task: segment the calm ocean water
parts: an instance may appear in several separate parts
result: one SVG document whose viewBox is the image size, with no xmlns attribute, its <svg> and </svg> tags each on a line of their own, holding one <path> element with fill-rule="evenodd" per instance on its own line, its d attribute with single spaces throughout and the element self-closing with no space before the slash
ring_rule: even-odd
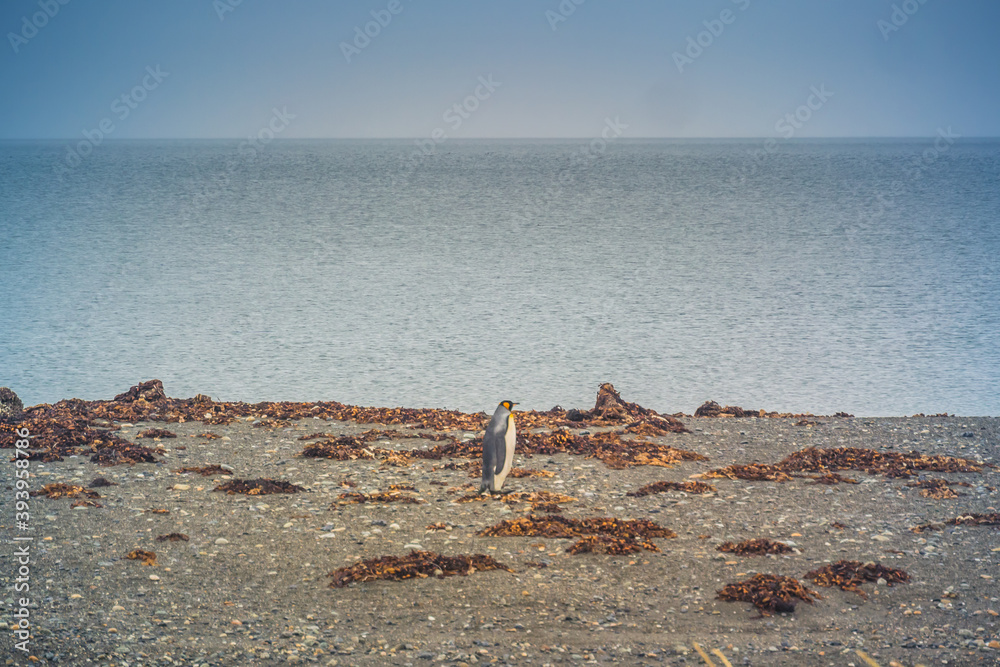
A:
<svg viewBox="0 0 1000 667">
<path fill-rule="evenodd" d="M 252 151 L 234 141 L 117 142 L 99 146 L 76 165 L 66 164 L 67 142 L 0 142 L 0 385 L 10 385 L 28 405 L 71 397 L 107 399 L 140 380 L 159 377 L 172 397 L 205 393 L 222 400 L 337 400 L 354 404 L 491 410 L 500 399 L 519 400 L 524 408 L 591 407 L 599 382 L 611 380 L 627 399 L 663 411 L 692 411 L 706 399 L 755 408 L 869 415 L 951 412 L 967 415 L 1000 415 L 1000 142 L 962 139 L 950 146 L 930 139 L 906 141 L 783 141 L 768 153 L 761 141 L 617 141 L 596 153 L 583 141 L 448 141 L 429 156 L 413 157 L 412 141 L 284 141 Z"/>
</svg>

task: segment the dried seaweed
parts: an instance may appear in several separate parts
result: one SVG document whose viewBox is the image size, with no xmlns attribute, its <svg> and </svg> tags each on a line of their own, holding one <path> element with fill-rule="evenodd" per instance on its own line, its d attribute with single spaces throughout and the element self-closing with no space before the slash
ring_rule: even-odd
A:
<svg viewBox="0 0 1000 667">
<path fill-rule="evenodd" d="M 825 480 L 837 470 L 857 470 L 889 477 L 915 477 L 919 471 L 952 472 L 981 472 L 983 463 L 955 457 L 936 455 L 925 455 L 914 452 L 906 454 L 894 452 L 880 452 L 870 449 L 849 447 L 825 449 L 810 447 L 793 453 L 778 463 L 773 465 L 756 463 L 745 465 L 734 465 L 704 473 L 703 477 L 783 482 L 791 480 L 790 473 L 812 472 L 822 474 Z M 819 483 L 848 480 L 838 476 Z"/>
<path fill-rule="evenodd" d="M 615 555 L 621 555 L 634 553 L 644 550 L 659 552 L 660 550 L 656 545 L 647 539 L 635 538 L 625 538 L 606 535 L 590 535 L 582 538 L 565 549 L 569 554 L 592 553 L 597 553 Z"/>
<path fill-rule="evenodd" d="M 110 481 L 103 477 L 96 477 L 88 486 L 91 488 L 99 488 L 104 487 L 115 486 L 119 484 Z"/>
<path fill-rule="evenodd" d="M 946 522 L 950 525 L 989 525 L 1000 526 L 1000 513 L 980 514 L 982 513 L 971 513 L 967 515 L 959 516 Z"/>
<path fill-rule="evenodd" d="M 52 499 L 57 499 L 62 497 L 71 498 L 88 498 L 93 499 L 101 497 L 99 493 L 88 490 L 84 487 L 62 483 L 52 483 L 43 486 L 41 489 L 29 492 L 29 496 L 35 497 L 42 496 Z"/>
<path fill-rule="evenodd" d="M 733 601 L 750 602 L 758 609 L 762 617 L 771 615 L 776 612 L 785 613 L 793 613 L 798 600 L 803 600 L 811 604 L 814 600 L 823 598 L 818 593 L 807 588 L 794 578 L 779 575 L 757 574 L 749 579 L 740 582 L 727 584 L 721 590 L 717 591 L 718 599 L 725 601 Z"/>
<path fill-rule="evenodd" d="M 784 543 L 771 540 L 767 538 L 755 538 L 742 541 L 738 543 L 728 542 L 721 544 L 717 547 L 717 551 L 733 553 L 742 556 L 747 556 L 790 553 L 794 551 L 792 547 Z"/>
<path fill-rule="evenodd" d="M 953 486 L 959 486 L 970 487 L 970 484 L 963 482 L 953 482 L 942 479 L 927 479 L 919 482 L 907 484 L 906 487 L 914 487 L 920 489 L 919 493 L 921 496 L 936 499 L 953 499 L 965 495 L 958 492 L 951 488 Z"/>
<path fill-rule="evenodd" d="M 825 587 L 839 586 L 842 590 L 854 592 L 867 599 L 867 594 L 858 587 L 861 583 L 876 581 L 881 578 L 885 580 L 887 585 L 891 586 L 896 583 L 907 583 L 910 578 L 908 573 L 903 570 L 887 567 L 875 562 L 863 563 L 856 561 L 841 560 L 809 572 L 805 576 L 816 584 Z"/>
<path fill-rule="evenodd" d="M 389 484 L 389 491 L 416 491 L 416 488 L 414 486 L 407 484 Z"/>
<path fill-rule="evenodd" d="M 857 470 L 889 477 L 902 477 L 915 476 L 918 471 L 953 472 L 980 472 L 983 464 L 965 459 L 939 455 L 926 455 L 917 453 L 879 452 L 871 449 L 850 447 L 824 449 L 810 447 L 791 454 L 778 465 L 788 472 L 825 472 L 839 470 Z"/>
<path fill-rule="evenodd" d="M 833 472 L 820 475 L 792 475 L 795 477 L 804 478 L 812 480 L 809 484 L 835 485 L 840 483 L 855 484 L 859 484 L 859 482 L 855 479 L 842 476 L 840 474 Z"/>
<path fill-rule="evenodd" d="M 524 537 L 531 536 L 565 538 L 572 538 L 590 535 L 607 535 L 626 538 L 673 538 L 677 536 L 674 532 L 646 519 L 626 520 L 604 517 L 579 520 L 550 515 L 544 516 L 531 515 L 526 517 L 503 521 L 496 525 L 479 531 L 476 535 L 499 537 Z"/>
<path fill-rule="evenodd" d="M 314 443 L 307 446 L 302 450 L 301 455 L 305 457 L 334 459 L 339 460 L 376 459 L 380 453 L 390 453 L 391 450 L 368 447 L 367 443 L 356 436 L 342 435 L 334 439 Z"/>
<path fill-rule="evenodd" d="M 155 537 L 156 541 L 160 542 L 169 541 L 189 541 L 189 536 L 185 534 L 179 533 L 169 533 L 171 534 L 162 535 Z"/>
<path fill-rule="evenodd" d="M 234 471 L 224 468 L 217 464 L 211 464 L 211 465 L 196 467 L 186 467 L 173 471 L 178 474 L 196 473 L 203 476 L 224 475 L 232 475 Z"/>
<path fill-rule="evenodd" d="M 221 491 L 231 495 L 237 493 L 249 495 L 282 494 L 296 493 L 306 491 L 306 489 L 288 482 L 264 478 L 247 480 L 235 479 L 228 481 L 213 489 L 214 493 Z"/>
<path fill-rule="evenodd" d="M 835 521 L 830 523 L 830 526 L 838 530 L 843 530 L 847 528 L 848 527 L 847 525 L 837 521 Z"/>
<path fill-rule="evenodd" d="M 706 478 L 717 478 L 740 479 L 751 481 L 767 481 L 782 482 L 791 481 L 792 477 L 778 466 L 758 463 L 752 463 L 743 465 L 732 465 L 719 469 L 711 470 L 701 475 Z"/>
<path fill-rule="evenodd" d="M 219 439 L 223 436 L 210 432 L 204 432 L 199 434 L 194 437 L 205 438 L 211 440 Z"/>
<path fill-rule="evenodd" d="M 523 478 L 534 477 L 551 478 L 555 477 L 555 473 L 545 470 L 518 468 L 512 468 L 509 474 L 510 477 L 515 478 Z"/>
<path fill-rule="evenodd" d="M 77 500 L 70 504 L 70 509 L 74 509 L 78 507 L 92 507 L 99 508 L 104 507 L 100 504 L 95 501 L 87 500 Z"/>
<path fill-rule="evenodd" d="M 939 531 L 943 529 L 945 525 L 944 523 L 930 522 L 929 523 L 921 524 L 910 528 L 910 531 L 919 534 L 928 531 Z"/>
<path fill-rule="evenodd" d="M 154 450 L 144 446 L 133 444 L 127 441 L 113 442 L 97 450 L 93 455 L 90 460 L 101 465 L 109 466 L 123 464 L 131 464 L 145 462 L 157 462 Z"/>
<path fill-rule="evenodd" d="M 156 560 L 157 556 L 155 552 L 136 549 L 130 552 L 126 556 L 127 559 L 137 560 L 141 561 L 144 565 L 152 566 L 156 566 Z"/>
<path fill-rule="evenodd" d="M 435 531 L 446 531 L 450 529 L 449 523 L 442 522 L 438 522 L 433 524 L 426 526 L 425 530 L 434 532 Z"/>
<path fill-rule="evenodd" d="M 154 439 L 167 438 L 177 438 L 176 434 L 168 430 L 159 428 L 150 428 L 139 433 L 135 438 L 150 438 Z"/>
<path fill-rule="evenodd" d="M 498 570 L 513 572 L 509 567 L 483 554 L 447 556 L 427 551 L 413 551 L 404 557 L 390 556 L 360 561 L 351 566 L 336 569 L 328 575 L 333 579 L 329 587 L 341 588 L 353 582 L 367 582 L 379 580 L 389 580 L 396 581 L 413 578 L 441 577 L 460 575 L 465 576 L 477 571 Z"/>
<path fill-rule="evenodd" d="M 390 491 L 386 492 L 365 493 L 351 492 L 339 494 L 340 504 L 388 503 L 418 504 L 424 502 L 419 498 L 396 491 Z"/>
<path fill-rule="evenodd" d="M 638 497 L 670 491 L 681 491 L 693 494 L 701 494 L 715 492 L 716 488 L 709 484 L 697 481 L 687 482 L 679 482 L 662 481 L 644 486 L 636 491 L 627 493 L 626 496 Z"/>
</svg>

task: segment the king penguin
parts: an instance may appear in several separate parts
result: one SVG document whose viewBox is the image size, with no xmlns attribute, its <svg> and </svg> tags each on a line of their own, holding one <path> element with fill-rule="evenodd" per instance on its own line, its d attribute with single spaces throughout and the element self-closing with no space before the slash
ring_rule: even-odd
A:
<svg viewBox="0 0 1000 667">
<path fill-rule="evenodd" d="M 495 411 L 483 437 L 483 468 L 480 494 L 486 491 L 495 492 L 500 491 L 508 474 L 511 470 L 516 442 L 516 429 L 512 409 L 516 403 L 506 400 L 500 403 Z"/>
</svg>

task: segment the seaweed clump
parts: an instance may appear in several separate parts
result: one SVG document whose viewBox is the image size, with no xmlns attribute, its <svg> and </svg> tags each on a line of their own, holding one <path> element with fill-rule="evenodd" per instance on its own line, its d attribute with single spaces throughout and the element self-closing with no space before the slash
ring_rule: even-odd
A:
<svg viewBox="0 0 1000 667">
<path fill-rule="evenodd" d="M 101 497 L 99 493 L 88 490 L 84 487 L 62 483 L 52 483 L 43 486 L 41 489 L 29 492 L 29 496 L 35 497 L 40 496 L 44 496 L 50 499 L 56 499 L 61 497 L 72 498 L 86 498 L 93 499 Z"/>
<path fill-rule="evenodd" d="M 230 494 L 240 493 L 248 495 L 285 494 L 302 492 L 306 489 L 286 481 L 276 480 L 265 478 L 247 480 L 233 479 L 213 489 L 213 492 L 220 491 Z"/>
<path fill-rule="evenodd" d="M 826 587 L 839 586 L 842 590 L 854 592 L 867 600 L 867 594 L 858 587 L 861 583 L 883 579 L 890 586 L 896 583 L 907 583 L 910 578 L 908 573 L 903 570 L 887 567 L 875 562 L 863 563 L 856 561 L 841 560 L 805 574 L 806 578 L 813 580 L 815 584 Z"/>
<path fill-rule="evenodd" d="M 879 452 L 871 449 L 850 447 L 824 449 L 810 447 L 791 454 L 777 464 L 752 463 L 747 465 L 734 465 L 704 473 L 703 477 L 783 482 L 792 480 L 790 473 L 807 472 L 820 473 L 825 477 L 817 479 L 817 483 L 854 482 L 835 474 L 840 470 L 857 470 L 872 474 L 877 474 L 892 478 L 916 476 L 919 471 L 952 472 L 972 473 L 981 471 L 983 463 L 955 457 L 939 455 L 926 455 L 917 453 Z"/>
<path fill-rule="evenodd" d="M 649 540 L 640 538 L 618 537 L 607 535 L 588 535 L 568 547 L 566 551 L 571 554 L 590 553 L 597 553 L 613 555 L 622 555 L 634 553 L 644 550 L 659 552 L 659 548 Z"/>
<path fill-rule="evenodd" d="M 102 465 L 109 466 L 123 464 L 131 464 L 145 462 L 157 462 L 154 450 L 142 445 L 138 445 L 119 439 L 119 441 L 111 442 L 105 446 L 98 449 L 92 456 L 90 461 Z"/>
<path fill-rule="evenodd" d="M 679 482 L 661 481 L 648 485 L 644 486 L 636 491 L 627 493 L 626 496 L 639 497 L 669 491 L 682 491 L 686 493 L 697 494 L 701 494 L 715 492 L 716 488 L 709 484 L 697 481 L 689 482 Z"/>
<path fill-rule="evenodd" d="M 794 612 L 798 600 L 803 600 L 811 604 L 814 599 L 823 599 L 818 593 L 804 586 L 797 579 L 779 575 L 757 574 L 749 579 L 740 582 L 728 584 L 718 591 L 718 599 L 725 601 L 734 601 L 751 602 L 759 611 L 761 616 L 771 616 L 774 612 L 787 613 Z"/>
<path fill-rule="evenodd" d="M 771 540 L 767 538 L 755 538 L 742 541 L 738 543 L 728 542 L 721 544 L 717 547 L 717 551 L 732 553 L 743 556 L 792 553 L 794 551 L 792 547 L 784 543 Z"/>
<path fill-rule="evenodd" d="M 407 504 L 418 504 L 424 502 L 417 497 L 403 493 L 398 491 L 368 493 L 350 492 L 339 494 L 340 504 L 390 503 L 397 502 Z"/>
<path fill-rule="evenodd" d="M 920 489 L 919 494 L 924 497 L 935 499 L 953 499 L 963 495 L 950 487 L 955 486 L 961 486 L 970 487 L 970 484 L 963 482 L 952 482 L 942 479 L 929 479 L 913 483 L 907 484 L 906 486 Z"/>
<path fill-rule="evenodd" d="M 156 537 L 156 541 L 160 542 L 169 541 L 189 541 L 189 536 L 185 534 L 179 533 L 169 533 L 171 534 L 161 535 Z"/>
<path fill-rule="evenodd" d="M 957 517 L 946 522 L 951 525 L 989 525 L 1000 526 L 1000 513 L 993 513 L 987 514 L 973 513 L 966 515 Z"/>
<path fill-rule="evenodd" d="M 499 570 L 513 572 L 509 567 L 484 554 L 447 556 L 427 551 L 412 551 L 404 557 L 388 556 L 360 561 L 350 566 L 336 569 L 328 575 L 332 578 L 330 587 L 341 588 L 353 582 L 366 582 L 380 580 L 389 580 L 396 581 L 413 578 L 443 577 L 458 575 L 466 576 L 476 571 Z"/>
<path fill-rule="evenodd" d="M 740 479 L 751 481 L 765 481 L 782 482 L 791 481 L 792 477 L 779 466 L 756 463 L 742 465 L 732 465 L 719 469 L 711 470 L 701 475 L 706 478 L 717 478 Z"/>
<path fill-rule="evenodd" d="M 177 438 L 176 434 L 166 429 L 158 428 L 151 428 L 139 433 L 135 438 L 150 438 L 154 439 L 165 438 Z"/>
<path fill-rule="evenodd" d="M 136 549 L 130 552 L 126 556 L 127 559 L 137 560 L 141 561 L 144 565 L 152 566 L 156 566 L 156 559 L 157 557 L 155 552 Z"/>
<path fill-rule="evenodd" d="M 625 520 L 605 517 L 577 520 L 554 515 L 540 516 L 531 515 L 510 520 L 505 520 L 494 526 L 479 531 L 476 535 L 499 537 L 525 537 L 532 536 L 562 538 L 572 538 L 590 535 L 604 535 L 627 538 L 676 538 L 676 533 L 647 519 Z"/>
</svg>

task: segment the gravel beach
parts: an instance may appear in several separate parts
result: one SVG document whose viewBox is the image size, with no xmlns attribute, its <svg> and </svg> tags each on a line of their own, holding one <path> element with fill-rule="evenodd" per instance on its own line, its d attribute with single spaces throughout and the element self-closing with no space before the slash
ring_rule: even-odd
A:
<svg viewBox="0 0 1000 667">
<path fill-rule="evenodd" d="M 735 464 L 774 463 L 806 447 L 853 447 L 888 452 L 946 455 L 997 464 L 1000 418 L 918 416 L 903 418 L 679 418 L 690 432 L 650 437 L 651 441 L 702 454 L 709 460 L 610 468 L 599 459 L 562 453 L 516 457 L 515 466 L 553 474 L 507 479 L 510 496 L 456 503 L 478 489 L 479 461 L 469 458 L 336 460 L 301 456 L 311 434 L 356 435 L 374 428 L 413 434 L 424 429 L 306 418 L 271 427 L 246 416 L 228 424 L 144 422 L 118 424 L 121 438 L 158 449 L 155 462 L 103 467 L 83 454 L 30 465 L 30 490 L 57 482 L 86 488 L 100 498 L 31 497 L 28 529 L 16 530 L 13 505 L 16 469 L 9 449 L 2 468 L 4 544 L 0 564 L 7 613 L 0 624 L 5 664 L 114 665 L 431 665 L 515 664 L 738 665 L 1000 665 L 1000 538 L 996 526 L 945 523 L 961 515 L 996 513 L 1000 504 L 1000 470 L 987 465 L 975 473 L 927 472 L 906 479 L 841 469 L 853 483 L 823 484 L 804 476 L 776 482 L 694 476 Z M 483 536 L 480 531 L 518 517 L 543 514 L 515 494 L 547 491 L 575 498 L 558 502 L 563 518 L 649 519 L 678 537 L 652 539 L 658 550 L 623 554 L 567 553 L 575 538 Z M 486 554 L 509 568 L 448 577 L 432 576 L 331 587 L 331 571 L 366 560 L 417 550 L 445 555 Z M 717 591 L 760 573 L 793 577 L 822 598 L 764 617 L 749 603 L 718 600 Z M 864 582 L 859 593 L 819 586 L 804 575 L 839 560 L 874 562 L 909 573 L 908 583 Z M 228 481 L 261 478 L 298 484 L 305 492 L 251 495 L 212 490 Z M 792 547 L 789 553 L 747 557 L 717 550 L 719 544 L 766 537 Z M 626 495 L 658 481 L 687 482 L 695 478 L 716 488 L 702 495 L 673 490 L 641 496 Z M 14 647 L 15 612 L 28 594 L 31 635 L 24 652 Z M 371 446 L 400 451 L 432 447 L 435 442 L 389 434 L 371 442 Z M 354 502 L 340 494 L 390 492 L 390 484 L 414 489 L 391 492 L 420 502 Z M 930 478 L 950 481 L 957 497 L 935 500 L 909 484 Z M 30 593 L 14 593 L 19 548 L 30 543 Z M 224 467 L 211 477 L 177 469 L 211 465 Z M 135 550 L 155 552 L 155 566 L 126 556 Z M 166 429 L 177 437 L 136 438 L 149 428 Z M 100 476 L 113 485 L 88 488 Z M 478 433 L 454 431 L 460 442 Z"/>
</svg>

